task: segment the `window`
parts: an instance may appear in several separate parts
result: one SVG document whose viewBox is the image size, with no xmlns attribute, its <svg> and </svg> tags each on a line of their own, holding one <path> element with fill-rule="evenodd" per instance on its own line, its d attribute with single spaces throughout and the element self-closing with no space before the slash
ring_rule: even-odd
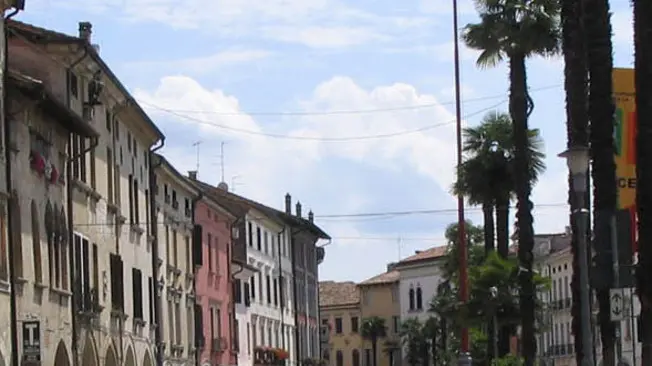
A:
<svg viewBox="0 0 652 366">
<path fill-rule="evenodd" d="M 139 213 L 140 213 L 139 208 L 139 189 L 138 180 L 135 179 L 133 182 L 134 187 L 133 188 L 134 213 L 135 217 L 135 222 L 137 225 L 140 224 Z"/>
<path fill-rule="evenodd" d="M 247 342 L 247 354 L 251 354 L 251 328 L 250 323 L 248 323 L 246 324 Z"/>
<path fill-rule="evenodd" d="M 256 289 L 255 282 L 256 284 L 255 277 L 256 276 L 252 276 L 250 280 L 251 285 L 251 293 L 250 295 L 251 299 L 255 299 L 256 297 Z"/>
<path fill-rule="evenodd" d="M 191 242 L 189 236 L 185 236 L 184 238 L 185 246 L 185 251 L 186 269 L 186 273 L 190 274 L 194 272 L 192 262 Z"/>
<path fill-rule="evenodd" d="M 180 302 L 177 302 L 173 305 L 175 305 L 175 337 L 175 343 L 176 345 L 180 345 L 182 344 L 181 331 L 181 314 L 180 309 L 181 311 L 181 306 Z"/>
<path fill-rule="evenodd" d="M 111 114 L 107 106 L 105 110 L 105 123 L 107 131 L 111 132 Z"/>
<path fill-rule="evenodd" d="M 135 217 L 134 198 L 134 179 L 132 174 L 129 174 L 128 179 L 128 190 L 129 198 L 128 196 L 129 208 L 129 221 L 131 225 L 136 224 L 135 220 L 134 215 Z"/>
<path fill-rule="evenodd" d="M 265 231 L 264 234 L 264 252 L 267 254 L 269 254 L 269 249 L 268 236 L 269 236 L 267 231 Z"/>
<path fill-rule="evenodd" d="M 258 298 L 260 303 L 263 303 L 264 300 L 263 295 L 263 280 L 262 273 L 259 273 L 259 277 L 258 275 L 259 281 L 259 298 Z"/>
<path fill-rule="evenodd" d="M 252 223 L 250 222 L 248 222 L 248 243 L 250 247 L 253 247 L 253 238 Z"/>
<path fill-rule="evenodd" d="M 393 333 L 398 334 L 399 332 L 400 321 L 398 316 L 393 316 L 392 320 L 393 322 Z"/>
<path fill-rule="evenodd" d="M 174 304 L 172 299 L 169 299 L 167 303 L 168 320 L 167 324 L 168 332 L 168 341 L 171 345 L 174 344 Z"/>
<path fill-rule="evenodd" d="M 358 333 L 359 323 L 359 318 L 357 317 L 351 317 L 351 331 L 354 333 Z"/>
<path fill-rule="evenodd" d="M 0 213 L 0 278 L 4 281 L 8 281 L 8 258 L 6 236 L 6 216 L 3 209 Z"/>
<path fill-rule="evenodd" d="M 153 278 L 149 276 L 148 280 L 148 284 L 149 304 L 149 320 L 150 324 L 154 324 L 155 323 L 154 318 L 154 285 Z"/>
<path fill-rule="evenodd" d="M 71 96 L 75 98 L 75 99 L 79 98 L 79 92 L 78 88 L 79 86 L 79 82 L 77 77 L 73 72 L 69 71 L 68 70 L 67 76 L 68 74 L 68 80 L 69 88 Z"/>
<path fill-rule="evenodd" d="M 178 268 L 178 235 L 177 231 L 173 229 L 172 232 L 172 238 L 173 244 L 172 242 L 173 248 L 173 264 L 175 268 Z"/>
<path fill-rule="evenodd" d="M 193 330 L 195 322 L 194 321 L 194 307 L 192 303 L 187 303 L 186 308 L 186 314 L 187 340 L 188 346 L 194 345 L 194 330 Z"/>
<path fill-rule="evenodd" d="M 217 321 L 216 327 L 217 333 L 217 337 L 220 338 L 222 337 L 222 330 L 221 326 L 222 322 L 221 314 L 221 310 L 218 306 L 216 309 L 216 323 Z"/>
<path fill-rule="evenodd" d="M 360 366 L 360 358 L 359 351 L 356 349 L 355 348 L 352 352 L 352 365 L 355 366 Z"/>
<path fill-rule="evenodd" d="M 336 318 L 335 319 L 335 328 L 336 334 L 342 334 L 343 332 L 342 322 L 342 318 L 338 317 Z"/>
<path fill-rule="evenodd" d="M 279 305 L 278 290 L 278 280 L 275 278 L 273 281 L 273 293 L 274 305 L 277 306 Z"/>
<path fill-rule="evenodd" d="M 96 181 L 96 169 L 95 152 L 95 148 L 94 148 L 89 151 L 90 174 L 90 185 L 95 191 L 97 182 Z"/>
<path fill-rule="evenodd" d="M 233 298 L 235 303 L 241 303 L 242 301 L 242 284 L 240 280 L 236 279 L 233 283 Z"/>
<path fill-rule="evenodd" d="M 19 197 L 15 189 L 12 193 L 9 204 L 10 214 L 12 217 L 12 232 L 14 233 L 12 239 L 13 258 L 12 258 L 17 278 L 23 278 L 23 265 L 22 242 L 21 218 Z"/>
<path fill-rule="evenodd" d="M 257 250 L 260 251 L 261 251 L 261 229 L 262 228 L 258 227 L 256 229 Z"/>
<path fill-rule="evenodd" d="M 422 298 L 422 290 L 420 286 L 421 285 L 417 285 L 416 294 L 416 307 L 418 310 L 422 310 L 423 309 Z"/>
<path fill-rule="evenodd" d="M 267 303 L 270 304 L 272 303 L 271 288 L 271 280 L 269 275 L 266 275 L 266 289 L 267 299 Z"/>
<path fill-rule="evenodd" d="M 261 325 L 260 328 L 260 346 L 265 346 L 265 330 L 263 325 Z"/>
<path fill-rule="evenodd" d="M 212 240 L 212 236 L 209 232 L 207 235 L 208 259 L 208 269 L 210 273 L 214 273 L 213 264 L 213 251 Z"/>
<path fill-rule="evenodd" d="M 365 349 L 365 365 L 372 365 L 371 349 Z"/>
<path fill-rule="evenodd" d="M 123 262 L 120 256 L 115 254 L 110 254 L 111 287 L 111 296 L 112 308 L 119 311 L 124 310 L 124 296 L 123 292 L 124 284 Z"/>
<path fill-rule="evenodd" d="M 32 200 L 31 204 L 32 234 L 32 244 L 35 282 L 41 284 L 43 283 L 42 268 L 41 248 L 40 237 L 39 214 L 37 204 L 35 200 Z"/>
<path fill-rule="evenodd" d="M 339 366 L 343 366 L 343 355 L 342 351 L 338 350 L 336 352 L 336 365 Z"/>
<path fill-rule="evenodd" d="M 144 319 L 143 312 L 143 302 L 142 279 L 142 272 L 136 268 L 132 268 L 132 279 L 133 301 L 133 318 L 142 320 Z"/>
<path fill-rule="evenodd" d="M 409 310 L 414 310 L 415 308 L 415 292 L 413 287 L 411 286 L 408 293 L 409 295 Z"/>
<path fill-rule="evenodd" d="M 165 232 L 166 252 L 166 259 L 167 265 L 171 265 L 171 256 L 172 250 L 171 245 L 170 234 L 170 230 L 168 225 L 166 224 L 164 228 Z"/>
<path fill-rule="evenodd" d="M 107 199 L 110 204 L 114 202 L 113 175 L 113 154 L 111 148 L 107 148 L 106 152 L 107 158 L 107 176 L 106 174 L 107 182 Z"/>
<path fill-rule="evenodd" d="M 564 279 L 564 298 L 566 299 L 570 298 L 569 293 L 569 288 L 570 290 L 569 284 L 569 280 L 568 276 L 565 276 Z"/>
</svg>

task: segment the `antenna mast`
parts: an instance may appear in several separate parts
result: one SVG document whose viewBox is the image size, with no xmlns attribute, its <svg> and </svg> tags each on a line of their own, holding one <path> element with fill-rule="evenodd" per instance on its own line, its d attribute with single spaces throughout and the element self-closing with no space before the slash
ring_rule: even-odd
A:
<svg viewBox="0 0 652 366">
<path fill-rule="evenodd" d="M 191 145 L 196 148 L 196 169 L 197 173 L 199 172 L 200 160 L 200 146 L 202 143 L 202 141 L 197 141 Z"/>
<path fill-rule="evenodd" d="M 221 182 L 225 182 L 224 163 L 224 148 L 225 142 L 222 141 L 220 147 L 220 157 L 221 175 Z"/>
</svg>

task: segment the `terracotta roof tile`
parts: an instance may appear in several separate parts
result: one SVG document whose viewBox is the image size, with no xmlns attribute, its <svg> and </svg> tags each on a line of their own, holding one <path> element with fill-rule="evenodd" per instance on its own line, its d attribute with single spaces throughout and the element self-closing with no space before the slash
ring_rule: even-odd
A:
<svg viewBox="0 0 652 366">
<path fill-rule="evenodd" d="M 431 248 L 422 251 L 418 251 L 413 255 L 402 260 L 398 264 L 399 266 L 402 265 L 420 261 L 432 260 L 440 258 L 446 255 L 448 247 L 446 246 L 439 246 Z"/>
<path fill-rule="evenodd" d="M 351 281 L 345 282 L 323 281 L 319 283 L 319 303 L 320 307 L 327 306 L 338 306 L 359 304 L 360 300 L 360 295 L 356 284 Z"/>
<path fill-rule="evenodd" d="M 399 271 L 393 270 L 373 277 L 362 282 L 358 285 L 366 286 L 364 285 L 370 285 L 383 284 L 397 282 L 399 279 Z"/>
</svg>

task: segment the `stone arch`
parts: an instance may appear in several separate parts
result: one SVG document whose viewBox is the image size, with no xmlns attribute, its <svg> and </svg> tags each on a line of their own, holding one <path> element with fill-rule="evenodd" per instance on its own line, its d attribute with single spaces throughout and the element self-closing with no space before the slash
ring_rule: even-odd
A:
<svg viewBox="0 0 652 366">
<path fill-rule="evenodd" d="M 61 340 L 58 345 L 56 350 L 55 357 L 54 366 L 70 366 L 70 362 L 69 355 L 67 348 L 63 340 Z"/>
<path fill-rule="evenodd" d="M 116 352 L 114 346 L 113 348 L 113 344 L 109 344 L 106 351 L 105 355 L 104 366 L 118 366 L 118 364 Z"/>
<path fill-rule="evenodd" d="M 154 365 L 149 351 L 148 349 L 146 350 L 145 351 L 142 366 L 152 366 Z"/>
<path fill-rule="evenodd" d="M 82 365 L 87 366 L 85 365 L 92 366 L 98 366 L 99 364 L 97 350 L 94 340 L 89 331 L 87 335 L 84 343 L 84 347 L 82 355 Z"/>
<path fill-rule="evenodd" d="M 134 352 L 132 347 L 130 346 L 129 345 L 125 354 L 125 361 L 124 365 L 127 366 L 136 366 L 136 364 Z"/>
</svg>

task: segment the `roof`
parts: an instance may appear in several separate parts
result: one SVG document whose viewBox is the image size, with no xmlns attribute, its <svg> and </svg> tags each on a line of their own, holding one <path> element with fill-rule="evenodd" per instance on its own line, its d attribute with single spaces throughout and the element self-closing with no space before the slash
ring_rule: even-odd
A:
<svg viewBox="0 0 652 366">
<path fill-rule="evenodd" d="M 319 307 L 333 307 L 359 304 L 360 300 L 360 294 L 356 284 L 351 281 L 343 282 L 323 281 L 319 283 Z"/>
<path fill-rule="evenodd" d="M 40 107 L 49 112 L 50 116 L 54 117 L 61 125 L 69 131 L 85 137 L 96 137 L 100 135 L 95 129 L 80 116 L 61 102 L 46 88 L 42 81 L 20 73 L 16 71 L 9 70 L 9 85 L 15 87 L 26 95 L 39 102 Z"/>
<path fill-rule="evenodd" d="M 185 189 L 186 188 L 194 194 L 199 194 L 200 189 L 194 184 L 188 181 L 185 176 L 178 171 L 163 155 L 155 153 L 154 156 L 155 160 L 168 170 L 171 175 L 178 180 L 181 185 L 186 185 Z"/>
<path fill-rule="evenodd" d="M 35 42 L 42 43 L 64 43 L 77 44 L 83 47 L 86 53 L 100 66 L 102 70 L 126 97 L 127 101 L 134 107 L 136 111 L 147 123 L 152 130 L 158 135 L 159 139 L 165 139 L 164 134 L 145 112 L 114 73 L 100 56 L 97 50 L 87 41 L 81 38 L 44 28 L 35 26 L 30 24 L 10 19 L 6 23 L 10 31 L 18 32 L 23 36 Z"/>
<path fill-rule="evenodd" d="M 422 262 L 432 261 L 444 257 L 448 251 L 448 247 L 444 245 L 430 248 L 422 251 L 418 251 L 413 255 L 402 260 L 398 262 L 396 266 L 399 267 L 405 265 L 414 264 Z"/>
<path fill-rule="evenodd" d="M 316 225 L 308 220 L 300 217 L 295 216 L 262 204 L 253 200 L 243 197 L 228 191 L 197 180 L 193 180 L 197 185 L 206 192 L 210 194 L 213 198 L 221 202 L 228 201 L 227 205 L 232 207 L 233 210 L 239 211 L 245 213 L 252 208 L 262 212 L 270 218 L 282 224 L 287 224 L 291 226 L 305 228 L 320 239 L 331 239 L 329 235 Z"/>
<path fill-rule="evenodd" d="M 359 283 L 360 286 L 375 285 L 393 283 L 399 281 L 399 271 L 395 270 L 387 272 L 378 275 Z"/>
</svg>

